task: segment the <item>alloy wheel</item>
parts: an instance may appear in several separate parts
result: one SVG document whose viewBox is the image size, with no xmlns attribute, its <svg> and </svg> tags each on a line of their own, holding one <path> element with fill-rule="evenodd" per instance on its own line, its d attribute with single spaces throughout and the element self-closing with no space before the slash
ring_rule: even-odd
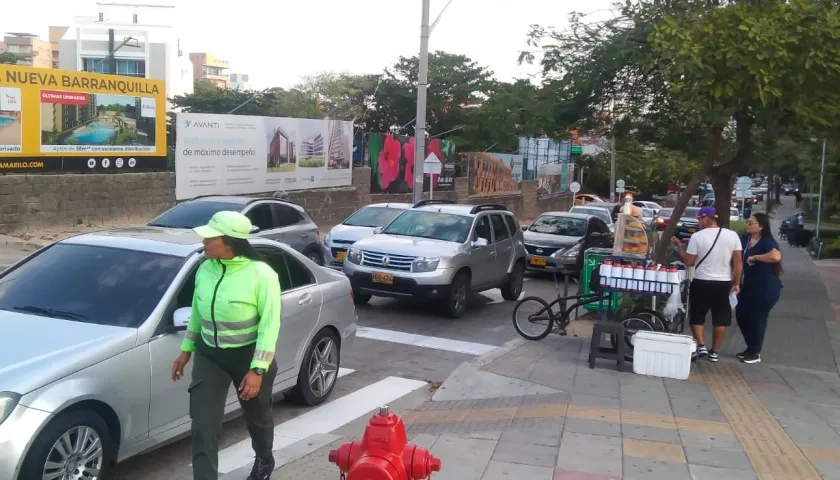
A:
<svg viewBox="0 0 840 480">
<path fill-rule="evenodd" d="M 42 480 L 98 480 L 103 466 L 104 452 L 101 438 L 94 428 L 86 426 L 76 426 L 67 431 L 58 438 L 49 451 L 43 471 Z"/>
<path fill-rule="evenodd" d="M 316 397 L 323 397 L 328 393 L 336 381 L 338 372 L 338 350 L 334 341 L 330 338 L 322 338 L 316 345 L 312 353 L 309 364 L 309 380 L 310 388 Z"/>
</svg>

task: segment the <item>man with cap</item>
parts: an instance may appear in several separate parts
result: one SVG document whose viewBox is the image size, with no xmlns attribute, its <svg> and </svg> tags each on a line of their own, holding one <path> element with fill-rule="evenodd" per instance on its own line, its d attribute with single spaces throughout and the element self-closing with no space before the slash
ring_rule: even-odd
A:
<svg viewBox="0 0 840 480">
<path fill-rule="evenodd" d="M 742 272 L 741 241 L 734 231 L 718 226 L 716 210 L 712 207 L 702 207 L 698 213 L 698 223 L 701 230 L 691 236 L 686 250 L 682 248 L 682 244 L 676 236 L 670 240 L 678 247 L 681 260 L 687 266 L 695 266 L 695 271 L 689 292 L 689 319 L 692 332 L 698 344 L 697 357 L 706 357 L 713 362 L 718 361 L 719 353 L 727 328 L 731 325 L 732 311 L 729 299 L 731 293 L 738 294 Z M 704 337 L 705 317 L 711 310 L 713 329 L 713 341 L 711 351 L 705 346 Z"/>
<path fill-rule="evenodd" d="M 171 380 L 176 381 L 184 375 L 184 368 L 194 354 L 195 358 L 189 387 L 192 424 L 192 465 L 194 480 L 217 480 L 219 443 L 226 400 L 231 384 L 236 388 L 256 458 L 248 480 L 268 480 L 276 464 L 273 457 L 274 423 L 271 407 L 273 384 L 277 369 L 274 353 L 281 325 L 281 292 L 278 275 L 268 264 L 264 263 L 248 241 L 252 226 L 248 218 L 239 212 L 221 211 L 213 215 L 208 224 L 193 229 L 203 239 L 205 260 L 196 271 L 192 311 L 179 357 L 173 363 Z"/>
</svg>

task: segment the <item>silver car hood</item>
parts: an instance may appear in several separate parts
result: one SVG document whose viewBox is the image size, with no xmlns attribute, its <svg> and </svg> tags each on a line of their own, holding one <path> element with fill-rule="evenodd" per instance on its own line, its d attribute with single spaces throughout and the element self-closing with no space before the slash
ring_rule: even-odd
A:
<svg viewBox="0 0 840 480">
<path fill-rule="evenodd" d="M 462 245 L 457 243 L 439 240 L 416 237 L 386 234 L 378 234 L 371 237 L 361 240 L 354 244 L 354 248 L 362 250 L 368 250 L 395 255 L 402 255 L 415 257 L 426 256 L 431 256 L 435 257 L 442 256 L 454 256 Z"/>
<path fill-rule="evenodd" d="M 525 231 L 523 234 L 525 243 L 530 245 L 552 247 L 568 247 L 573 245 L 582 239 L 582 237 L 560 235 Z"/>
<path fill-rule="evenodd" d="M 0 344 L 0 391 L 11 391 L 23 395 L 101 361 L 128 350 L 136 345 L 137 330 L 132 328 L 106 326 L 6 311 L 0 311 L 0 330 L 3 340 Z"/>
<path fill-rule="evenodd" d="M 340 224 L 335 226 L 330 230 L 329 234 L 331 242 L 339 241 L 350 242 L 355 242 L 370 237 L 374 235 L 374 227 L 354 226 Z"/>
</svg>

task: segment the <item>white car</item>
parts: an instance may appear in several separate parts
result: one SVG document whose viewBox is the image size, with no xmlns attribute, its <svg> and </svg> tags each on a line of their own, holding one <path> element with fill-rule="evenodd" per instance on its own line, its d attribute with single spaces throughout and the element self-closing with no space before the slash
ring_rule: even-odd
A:
<svg viewBox="0 0 840 480">
<path fill-rule="evenodd" d="M 349 248 L 353 244 L 358 241 L 372 236 L 387 225 L 404 211 L 412 207 L 412 204 L 404 203 L 380 203 L 366 206 L 356 211 L 340 224 L 333 227 L 325 237 L 322 246 L 323 251 L 324 265 L 335 270 L 341 271 Z"/>
<path fill-rule="evenodd" d="M 638 207 L 653 210 L 655 216 L 663 207 L 656 202 L 648 201 L 634 201 L 633 204 Z"/>
<path fill-rule="evenodd" d="M 730 211 L 730 216 L 729 221 L 732 222 L 741 220 L 741 215 L 738 209 L 736 208 L 731 208 Z"/>
</svg>

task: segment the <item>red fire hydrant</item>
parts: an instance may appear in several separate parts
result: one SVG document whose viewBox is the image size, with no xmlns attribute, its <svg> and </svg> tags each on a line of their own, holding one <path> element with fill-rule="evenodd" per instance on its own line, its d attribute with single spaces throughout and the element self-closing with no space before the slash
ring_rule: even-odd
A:
<svg viewBox="0 0 840 480">
<path fill-rule="evenodd" d="M 433 473 L 441 470 L 441 461 L 433 456 L 425 449 L 407 443 L 406 431 L 402 419 L 390 412 L 387 406 L 381 406 L 377 414 L 372 417 L 361 442 L 353 441 L 342 444 L 338 450 L 329 451 L 329 461 L 338 465 L 342 475 L 346 474 L 346 480 L 419 480 L 428 478 Z"/>
</svg>

